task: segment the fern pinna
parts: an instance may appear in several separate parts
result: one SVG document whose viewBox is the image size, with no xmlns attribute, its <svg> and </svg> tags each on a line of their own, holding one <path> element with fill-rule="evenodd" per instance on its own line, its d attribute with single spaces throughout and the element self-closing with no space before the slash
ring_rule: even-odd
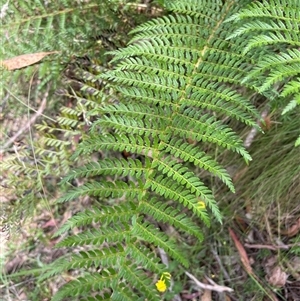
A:
<svg viewBox="0 0 300 301">
<path fill-rule="evenodd" d="M 59 243 L 60 247 L 84 246 L 89 249 L 73 255 L 69 260 L 61 259 L 54 263 L 51 274 L 75 268 L 86 268 L 85 274 L 80 278 L 65 284 L 52 300 L 58 301 L 67 296 L 81 296 L 87 300 L 162 300 L 161 292 L 156 291 L 155 280 L 169 272 L 166 266 L 161 263 L 154 246 L 162 249 L 175 261 L 187 268 L 190 264 L 179 244 L 158 228 L 161 223 L 172 225 L 180 232 L 196 236 L 201 242 L 202 234 L 199 220 L 209 227 L 211 216 L 221 223 L 221 215 L 212 192 L 201 180 L 195 171 L 195 166 L 222 180 L 232 192 L 234 188 L 227 171 L 209 153 L 209 148 L 220 148 L 238 153 L 248 162 L 251 158 L 243 146 L 243 142 L 232 129 L 225 124 L 225 118 L 236 119 L 250 126 L 255 126 L 256 110 L 236 88 L 251 66 L 251 61 L 246 61 L 240 51 L 243 40 L 238 40 L 234 43 L 225 39 L 231 25 L 222 22 L 238 9 L 239 5 L 234 1 L 188 1 L 171 1 L 166 6 L 173 13 L 140 26 L 133 31 L 134 36 L 128 47 L 113 52 L 116 68 L 101 75 L 110 85 L 109 91 L 115 91 L 111 98 L 111 103 L 95 109 L 92 113 L 100 116 L 93 124 L 88 138 L 83 141 L 74 156 L 79 159 L 81 155 L 105 150 L 112 153 L 125 151 L 135 155 L 128 159 L 106 158 L 75 170 L 64 181 L 71 181 L 75 178 L 93 178 L 86 183 L 68 192 L 60 201 L 65 202 L 84 195 L 95 196 L 100 205 L 73 216 L 56 234 L 61 235 L 73 228 L 95 224 L 100 226 L 93 230 L 84 230 L 79 234 L 67 237 Z M 106 199 L 114 199 L 114 205 L 107 205 Z"/>
</svg>

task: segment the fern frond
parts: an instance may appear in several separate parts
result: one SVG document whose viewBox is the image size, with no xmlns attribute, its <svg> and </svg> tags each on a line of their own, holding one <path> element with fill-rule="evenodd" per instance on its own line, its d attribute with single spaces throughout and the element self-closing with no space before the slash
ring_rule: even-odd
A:
<svg viewBox="0 0 300 301">
<path fill-rule="evenodd" d="M 186 267 L 188 267 L 189 263 L 187 259 L 182 255 L 180 250 L 178 248 L 174 242 L 170 241 L 170 240 L 167 236 L 167 235 L 159 231 L 151 224 L 147 222 L 142 222 L 140 217 L 139 219 L 133 218 L 133 224 L 132 233 L 141 239 L 151 242 L 165 250 L 174 258 L 180 262 L 180 263 Z"/>
<path fill-rule="evenodd" d="M 130 257 L 132 261 L 136 262 L 136 264 L 142 264 L 145 268 L 150 270 L 154 272 L 156 275 L 160 275 L 164 272 L 166 272 L 166 266 L 160 262 L 160 261 L 156 255 L 152 252 L 147 248 L 140 243 L 139 243 L 137 239 L 133 239 L 130 243 L 128 243 L 126 250 L 127 256 L 129 256 Z"/>
<path fill-rule="evenodd" d="M 160 297 L 155 289 L 154 285 L 151 283 L 151 279 L 140 270 L 139 270 L 137 265 L 136 265 L 129 262 L 128 263 L 123 265 L 121 271 L 120 270 L 120 275 L 129 282 L 132 289 L 136 289 L 141 290 L 144 294 L 145 298 L 150 301 L 150 300 L 155 301 L 159 301 L 161 297 Z"/>
<path fill-rule="evenodd" d="M 154 137 L 151 145 L 149 138 L 145 137 L 143 140 L 141 136 L 128 136 L 128 137 L 124 135 L 120 136 L 116 134 L 115 135 L 107 134 L 102 136 L 91 134 L 89 138 L 85 140 L 81 143 L 76 151 L 72 157 L 75 158 L 82 154 L 88 154 L 101 149 L 120 151 L 126 150 L 127 152 L 139 154 L 146 155 L 150 157 L 157 152 L 157 143 L 158 139 Z"/>
<path fill-rule="evenodd" d="M 255 67 L 252 73 L 247 77 L 245 77 L 244 81 L 247 81 L 252 78 L 259 76 L 259 74 L 266 72 L 266 71 L 270 73 L 264 84 L 259 88 L 259 93 L 267 90 L 277 82 L 282 82 L 286 79 L 290 77 L 296 76 L 299 74 L 300 60 L 300 51 L 297 49 L 287 49 L 286 52 L 283 52 L 276 55 L 272 54 L 264 56 L 263 60 L 257 63 L 257 67 Z M 282 96 L 285 97 L 293 92 L 290 85 L 282 92 Z M 297 89 L 293 91 L 297 93 Z M 300 34 L 299 39 L 300 41 Z M 296 84 L 296 82 L 293 83 Z"/>
<path fill-rule="evenodd" d="M 70 201 L 82 195 L 91 195 L 100 200 L 107 198 L 122 198 L 122 203 L 113 205 L 111 211 L 104 205 L 103 210 L 87 211 L 71 218 L 57 235 L 80 225 L 89 225 L 95 219 L 105 227 L 113 226 L 108 230 L 86 230 L 61 242 L 60 246 L 86 245 L 101 246 L 101 251 L 110 253 L 110 248 L 120 244 L 122 248 L 120 262 L 104 260 L 104 266 L 110 266 L 118 272 L 119 282 L 106 287 L 112 289 L 112 300 L 161 300 L 152 281 L 137 265 L 145 267 L 152 273 L 161 273 L 165 268 L 150 250 L 154 247 L 163 249 L 171 258 L 185 267 L 190 263 L 174 238 L 170 238 L 156 226 L 160 222 L 172 225 L 177 229 L 203 240 L 200 223 L 210 226 L 211 216 L 221 223 L 221 214 L 211 189 L 206 186 L 197 169 L 203 170 L 210 175 L 218 177 L 234 192 L 232 182 L 225 168 L 213 159 L 217 150 L 224 149 L 240 154 L 247 163 L 251 158 L 235 131 L 227 125 L 227 118 L 239 121 L 247 125 L 255 126 L 258 113 L 247 97 L 251 93 L 247 89 L 250 85 L 244 84 L 242 93 L 239 88 L 241 80 L 252 67 L 257 55 L 246 60 L 241 52 L 241 45 L 245 45 L 243 38 L 234 43 L 226 40 L 227 31 L 232 30 L 224 20 L 239 9 L 237 2 L 190 1 L 166 1 L 167 7 L 173 14 L 143 24 L 133 31 L 134 36 L 128 47 L 109 52 L 114 58 L 115 67 L 96 77 L 86 74 L 91 83 L 99 78 L 109 84 L 110 105 L 104 104 L 87 113 L 97 119 L 92 124 L 90 133 L 85 137 L 73 156 L 74 159 L 104 150 L 108 151 L 99 162 L 93 162 L 74 170 L 63 182 L 71 181 L 78 177 L 95 177 L 81 186 L 73 189 L 58 201 Z M 95 261 L 101 266 L 92 250 L 86 257 L 86 267 L 91 267 Z M 114 152 L 130 152 L 133 158 L 121 159 Z M 80 266 L 85 260 L 76 256 L 74 264 Z M 181 213 L 178 208 L 184 207 L 190 211 L 186 214 Z M 132 206 L 126 207 L 126 202 L 133 202 Z M 124 213 L 119 211 L 124 206 Z"/>
<path fill-rule="evenodd" d="M 167 144 L 161 143 L 161 148 L 172 155 L 185 161 L 186 162 L 190 162 L 197 166 L 206 170 L 218 177 L 229 187 L 232 192 L 234 192 L 234 188 L 231 179 L 226 170 L 219 165 L 216 161 L 204 152 L 200 152 L 199 148 L 185 142 L 181 139 L 173 139 Z"/>
<path fill-rule="evenodd" d="M 126 286 L 123 284 L 121 282 L 117 290 L 114 290 L 110 300 L 119 301 L 129 301 L 133 300 L 142 301 L 145 299 L 141 298 L 140 298 Z"/>
<path fill-rule="evenodd" d="M 117 224 L 112 227 L 102 227 L 101 230 L 85 231 L 71 237 L 68 237 L 56 245 L 58 247 L 68 247 L 86 245 L 101 245 L 105 242 L 116 242 L 124 240 L 130 235 L 130 230 L 129 226 L 123 223 L 123 225 L 119 220 L 119 224 Z M 120 216 L 120 220 L 124 220 L 124 218 Z M 106 220 L 107 222 L 107 217 Z"/>
<path fill-rule="evenodd" d="M 69 282 L 60 288 L 60 290 L 56 293 L 52 299 L 54 301 L 58 301 L 62 300 L 66 297 L 70 296 L 71 297 L 76 297 L 82 295 L 87 295 L 94 291 L 100 291 L 104 289 L 104 288 L 116 286 L 118 281 L 118 275 L 116 271 L 112 269 L 107 269 L 100 272 L 85 274 L 84 276 L 77 279 Z"/>
<path fill-rule="evenodd" d="M 128 203 L 123 203 L 117 206 L 105 206 L 101 207 L 101 211 L 99 208 L 95 207 L 91 210 L 90 209 L 83 212 L 79 212 L 67 221 L 55 234 L 56 237 L 62 234 L 75 227 L 84 226 L 92 223 L 93 222 L 108 223 L 113 222 L 117 223 L 117 221 L 122 222 L 127 222 L 136 212 L 136 206 L 131 202 L 126 202 Z"/>
<path fill-rule="evenodd" d="M 182 113 L 180 112 L 174 119 L 170 128 L 180 137 L 181 137 L 198 141 L 213 143 L 217 145 L 236 152 L 242 155 L 246 162 L 252 160 L 250 156 L 243 146 L 242 141 L 232 130 L 221 122 L 216 120 L 213 116 L 206 115 L 202 115 L 198 112 L 192 109 L 187 109 Z"/>
<path fill-rule="evenodd" d="M 155 220 L 163 222 L 173 226 L 182 231 L 196 237 L 201 241 L 203 240 L 203 234 L 201 228 L 197 224 L 192 222 L 192 220 L 183 213 L 182 213 L 171 205 L 167 203 L 163 203 L 155 199 L 152 199 L 146 202 L 140 202 L 138 209 L 143 213 L 152 216 Z"/>
<path fill-rule="evenodd" d="M 93 267 L 97 268 L 101 266 L 101 267 L 114 266 L 118 263 L 118 264 L 122 264 L 120 261 L 124 258 L 124 254 L 125 250 L 120 244 L 113 247 L 111 246 L 106 248 L 102 250 L 96 249 L 85 251 L 80 251 L 79 254 L 73 254 L 70 259 L 70 262 L 65 259 L 60 261 L 61 262 L 56 262 L 56 266 L 55 269 L 58 273 L 72 269 L 78 269 L 83 267 L 88 268 Z"/>
<path fill-rule="evenodd" d="M 87 183 L 77 188 L 70 191 L 62 197 L 58 199 L 58 202 L 65 202 L 70 201 L 80 196 L 87 195 L 92 196 L 96 196 L 106 198 L 108 197 L 119 198 L 125 195 L 128 197 L 136 197 L 140 195 L 142 191 L 141 185 L 137 185 L 133 182 L 126 183 L 122 181 L 117 181 L 115 182 L 108 182 L 98 183 L 100 182 Z"/>
<path fill-rule="evenodd" d="M 271 91 L 276 93 L 279 90 L 281 102 L 288 100 L 289 104 L 283 109 L 283 114 L 295 107 L 295 104 L 299 103 L 300 95 L 300 86 L 299 82 L 300 66 L 300 53 L 299 49 L 300 43 L 300 32 L 299 28 L 300 20 L 300 2 L 296 0 L 266 1 L 264 0 L 260 2 L 252 2 L 248 7 L 243 9 L 230 17 L 227 21 L 235 21 L 240 24 L 239 29 L 229 36 L 229 39 L 236 38 L 240 36 L 246 37 L 247 44 L 243 51 L 245 56 L 263 51 L 263 55 L 259 58 L 255 68 L 244 78 L 243 82 L 251 84 L 257 91 L 266 95 Z M 284 87 L 279 89 L 278 87 Z"/>
<path fill-rule="evenodd" d="M 145 158 L 145 162 L 143 163 L 139 160 L 134 160 L 128 157 L 128 160 L 122 159 L 114 159 L 116 160 L 107 159 L 97 162 L 93 162 L 89 163 L 84 166 L 74 170 L 67 176 L 63 179 L 61 183 L 65 183 L 70 181 L 75 178 L 82 177 L 93 177 L 99 175 L 112 175 L 120 177 L 124 177 L 130 175 L 133 177 L 140 178 L 144 174 L 146 170 L 150 168 L 150 163 L 149 159 Z"/>
<path fill-rule="evenodd" d="M 167 199 L 177 200 L 194 213 L 208 226 L 210 225 L 210 219 L 206 211 L 207 210 L 199 209 L 198 204 L 199 200 L 197 200 L 196 196 L 177 183 L 167 178 L 162 175 L 151 179 L 145 186 L 146 189 L 149 188 Z M 206 199 L 207 203 L 209 204 L 213 203 L 214 204 L 212 199 L 207 196 L 211 193 L 210 192 L 208 189 L 203 192 L 207 192 Z M 217 208 L 215 212 L 218 220 L 221 220 L 221 216 Z"/>
</svg>

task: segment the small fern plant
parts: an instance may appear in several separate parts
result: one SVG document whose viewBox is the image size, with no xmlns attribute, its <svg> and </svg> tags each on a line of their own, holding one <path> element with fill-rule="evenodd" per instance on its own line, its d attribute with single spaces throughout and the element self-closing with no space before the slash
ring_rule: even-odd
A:
<svg viewBox="0 0 300 301">
<path fill-rule="evenodd" d="M 67 236 L 58 243 L 58 247 L 75 247 L 84 246 L 84 251 L 70 253 L 70 257 L 58 259 L 42 277 L 44 278 L 73 269 L 84 269 L 82 276 L 63 285 L 57 294 L 53 297 L 53 301 L 62 300 L 67 297 L 79 297 L 83 300 L 162 300 L 161 292 L 156 291 L 155 280 L 168 284 L 169 276 L 165 280 L 162 275 L 169 275 L 170 269 L 160 261 L 157 249 L 162 248 L 170 258 L 185 268 L 190 266 L 183 247 L 179 245 L 175 237 L 170 237 L 161 230 L 163 224 L 172 226 L 180 233 L 195 236 L 200 242 L 203 238 L 202 225 L 209 226 L 212 220 L 221 223 L 222 217 L 212 191 L 196 172 L 196 168 L 204 170 L 224 183 L 234 193 L 234 188 L 230 177 L 226 170 L 215 158 L 214 154 L 226 151 L 238 153 L 248 163 L 251 159 L 240 138 L 226 123 L 227 119 L 237 120 L 249 126 L 256 127 L 257 110 L 248 101 L 247 85 L 240 89 L 240 82 L 251 69 L 256 57 L 245 59 L 242 54 L 245 39 L 238 39 L 233 43 L 225 39 L 233 24 L 223 22 L 240 8 L 241 1 L 188 1 L 167 1 L 166 7 L 172 14 L 147 22 L 132 31 L 133 37 L 128 46 L 112 52 L 114 66 L 113 70 L 105 72 L 100 76 L 108 85 L 107 92 L 111 96 L 110 100 L 90 111 L 97 118 L 92 124 L 88 137 L 80 144 L 73 157 L 78 160 L 82 156 L 104 151 L 106 155 L 97 162 L 92 161 L 84 166 L 73 170 L 62 182 L 72 184 L 75 178 L 88 179 L 83 185 L 71 188 L 59 201 L 69 202 L 86 195 L 96 198 L 95 206 L 73 216 L 61 228 L 55 236 Z M 124 151 L 132 155 L 127 158 L 120 158 L 119 153 Z M 73 236 L 70 231 L 76 227 L 82 230 Z"/>
</svg>

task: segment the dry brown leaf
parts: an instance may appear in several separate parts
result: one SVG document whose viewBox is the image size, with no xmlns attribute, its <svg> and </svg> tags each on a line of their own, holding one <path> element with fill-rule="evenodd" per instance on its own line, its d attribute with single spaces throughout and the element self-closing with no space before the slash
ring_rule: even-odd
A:
<svg viewBox="0 0 300 301">
<path fill-rule="evenodd" d="M 204 292 L 201 297 L 201 301 L 212 301 L 212 291 L 210 290 L 204 290 Z"/>
<path fill-rule="evenodd" d="M 235 245 L 239 253 L 241 261 L 245 269 L 248 273 L 252 275 L 253 273 L 251 265 L 247 254 L 243 246 L 238 239 L 236 235 L 231 228 L 228 228 L 230 236 L 234 242 Z"/>
<path fill-rule="evenodd" d="M 294 271 L 295 271 L 300 273 L 300 257 L 294 257 L 291 261 L 292 267 L 293 265 Z"/>
<path fill-rule="evenodd" d="M 5 60 L 1 61 L 0 64 L 2 66 L 8 70 L 14 70 L 23 68 L 36 63 L 43 59 L 45 57 L 51 54 L 58 53 L 58 51 L 54 51 L 50 52 L 43 52 L 28 54 L 26 54 L 18 56 Z"/>
<path fill-rule="evenodd" d="M 270 285 L 274 286 L 279 288 L 284 286 L 288 277 L 288 275 L 283 271 L 282 270 L 279 266 L 277 266 L 273 268 L 270 273 L 267 277 L 267 281 L 268 281 Z"/>
<path fill-rule="evenodd" d="M 299 233 L 300 229 L 300 217 L 296 222 L 296 223 L 291 226 L 291 227 L 286 230 L 284 230 L 280 231 L 281 234 L 286 235 L 289 237 L 292 237 Z"/>
<path fill-rule="evenodd" d="M 212 301 L 212 291 L 207 289 L 205 289 L 204 288 L 203 293 L 200 300 L 203 301 Z M 203 279 L 203 283 L 208 284 L 208 283 L 207 279 Z"/>
</svg>

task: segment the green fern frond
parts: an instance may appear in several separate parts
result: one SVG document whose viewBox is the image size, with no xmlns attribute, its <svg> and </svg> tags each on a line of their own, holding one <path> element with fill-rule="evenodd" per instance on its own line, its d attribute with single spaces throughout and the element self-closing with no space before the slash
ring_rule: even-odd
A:
<svg viewBox="0 0 300 301">
<path fill-rule="evenodd" d="M 96 257 L 104 252 L 111 254 L 110 249 L 121 243 L 122 251 L 120 261 L 102 261 L 105 267 L 111 266 L 118 274 L 118 283 L 106 286 L 112 290 L 111 300 L 161 300 L 152 281 L 137 265 L 141 265 L 154 275 L 167 270 L 151 249 L 160 247 L 174 260 L 187 268 L 190 263 L 174 238 L 170 238 L 156 226 L 160 223 L 165 223 L 202 240 L 201 222 L 209 227 L 212 217 L 221 223 L 222 217 L 212 191 L 199 176 L 198 168 L 218 178 L 234 191 L 233 184 L 226 170 L 214 158 L 217 151 L 225 149 L 241 155 L 247 163 L 251 158 L 237 134 L 227 124 L 227 119 L 240 121 L 246 125 L 256 126 L 257 111 L 248 99 L 250 92 L 246 90 L 250 85 L 243 86 L 243 94 L 239 89 L 242 78 L 246 76 L 257 56 L 245 60 L 241 52 L 241 45 L 246 45 L 241 38 L 235 43 L 226 40 L 226 34 L 233 28 L 223 21 L 240 8 L 234 1 L 225 4 L 221 1 L 167 1 L 167 7 L 173 14 L 143 24 L 132 32 L 135 36 L 127 47 L 110 52 L 114 57 L 115 68 L 96 77 L 86 74 L 90 82 L 100 78 L 109 85 L 110 104 L 105 103 L 86 112 L 97 119 L 92 124 L 89 134 L 85 136 L 74 154 L 73 159 L 107 150 L 101 160 L 73 170 L 63 181 L 63 184 L 76 178 L 94 178 L 71 190 L 58 201 L 70 201 L 84 195 L 94 196 L 101 204 L 108 197 L 116 200 L 110 211 L 106 205 L 100 205 L 101 209 L 88 210 L 71 218 L 55 235 L 59 235 L 75 227 L 88 226 L 93 222 L 99 222 L 101 226 L 112 227 L 108 230 L 82 230 L 80 234 L 65 238 L 58 246 L 100 245 L 100 250 L 95 257 L 92 249 L 84 259 L 75 256 L 61 271 L 70 268 L 73 260 L 75 266 L 81 267 L 86 259 L 85 268 L 103 264 Z M 120 151 L 130 153 L 127 159 L 120 159 Z M 183 214 L 178 208 L 188 208 L 189 213 Z M 78 288 L 75 295 L 88 293 Z M 71 292 L 72 285 L 66 284 L 66 291 Z M 133 203 L 127 208 L 127 202 Z"/>
<path fill-rule="evenodd" d="M 194 213 L 208 226 L 210 225 L 210 220 L 209 216 L 206 211 L 199 207 L 199 199 L 193 194 L 188 190 L 183 187 L 177 183 L 168 178 L 166 178 L 162 175 L 151 179 L 151 181 L 149 180 L 145 186 L 146 189 L 151 188 L 151 190 L 156 192 L 158 195 L 162 196 L 167 199 L 172 199 L 178 201 Z M 215 211 L 214 213 L 219 221 L 221 221 L 221 215 L 217 208 L 216 209 L 216 204 L 213 199 L 208 197 L 211 193 L 208 189 L 203 191 L 206 193 L 206 202 L 211 205 L 210 209 Z"/>
<path fill-rule="evenodd" d="M 124 255 L 125 251 L 123 247 L 120 244 L 113 247 L 109 247 L 101 250 L 97 249 L 94 249 L 86 251 L 80 251 L 79 254 L 73 254 L 69 261 L 65 259 L 60 261 L 61 262 L 56 262 L 56 266 L 55 269 L 58 273 L 72 269 L 79 269 L 83 267 L 87 268 L 94 267 L 96 268 L 106 266 L 114 266 L 118 263 L 120 265 L 124 259 Z"/>
<path fill-rule="evenodd" d="M 105 229 L 101 228 L 101 230 L 85 231 L 74 236 L 68 237 L 62 241 L 57 244 L 57 247 L 68 247 L 84 245 L 101 245 L 105 242 L 116 242 L 124 240 L 129 236 L 130 230 L 129 226 L 123 223 L 119 222 L 120 223 L 109 227 L 105 227 Z M 125 219 L 122 216 L 121 219 Z"/>
<path fill-rule="evenodd" d="M 229 187 L 232 192 L 234 192 L 234 188 L 231 179 L 226 170 L 219 165 L 216 161 L 204 152 L 199 151 L 199 149 L 193 145 L 189 144 L 185 142 L 181 139 L 173 139 L 167 144 L 161 143 L 161 148 L 172 155 L 185 161 L 186 162 L 190 162 L 197 166 L 206 170 L 218 177 Z"/>
<path fill-rule="evenodd" d="M 128 137 L 124 135 L 120 136 L 116 134 L 115 135 L 107 134 L 102 136 L 91 134 L 89 138 L 83 141 L 76 150 L 72 158 L 76 158 L 82 154 L 89 154 L 98 150 L 101 149 L 120 151 L 126 150 L 127 152 L 145 155 L 151 157 L 153 153 L 157 152 L 157 147 L 156 145 L 158 140 L 154 137 L 152 142 L 153 144 L 150 143 L 150 141 L 146 136 L 143 140 L 140 136 L 128 136 Z"/>
<path fill-rule="evenodd" d="M 133 216 L 133 224 L 132 233 L 139 238 L 144 240 L 155 244 L 155 245 L 160 247 L 165 250 L 174 258 L 179 262 L 186 267 L 188 267 L 189 263 L 187 259 L 182 255 L 180 250 L 178 248 L 175 243 L 170 240 L 167 235 L 161 232 L 157 229 L 151 224 L 147 222 L 143 222 L 142 223 L 141 218 L 137 219 Z"/>
<path fill-rule="evenodd" d="M 70 201 L 77 197 L 86 195 L 106 198 L 109 197 L 116 198 L 120 198 L 125 195 L 128 197 L 136 197 L 141 195 L 142 189 L 142 184 L 137 185 L 133 182 L 126 183 L 122 181 L 117 181 L 115 182 L 95 182 L 87 183 L 75 189 L 71 190 L 65 195 L 58 199 L 58 202 L 65 202 Z"/>
<path fill-rule="evenodd" d="M 251 84 L 257 91 L 266 95 L 271 91 L 280 93 L 279 101 L 290 101 L 283 110 L 283 114 L 296 107 L 299 102 L 300 96 L 300 86 L 299 82 L 300 66 L 300 53 L 299 49 L 300 43 L 300 32 L 299 28 L 300 20 L 300 2 L 296 0 L 264 1 L 260 2 L 253 2 L 246 8 L 231 16 L 227 21 L 235 21 L 240 24 L 239 29 L 229 36 L 229 38 L 236 38 L 240 36 L 246 36 L 247 44 L 243 52 L 246 57 L 254 53 L 263 52 L 255 67 L 244 79 L 243 82 Z"/>
<path fill-rule="evenodd" d="M 132 289 L 132 290 L 137 289 L 143 292 L 143 294 L 147 300 L 158 301 L 160 300 L 160 297 L 155 289 L 155 287 L 152 282 L 151 279 L 140 270 L 139 270 L 137 265 L 136 265 L 129 262 L 126 264 L 122 265 L 122 269 L 120 271 L 120 275 L 126 279 L 129 283 Z"/>
<path fill-rule="evenodd" d="M 135 205 L 131 202 L 122 203 L 117 206 L 102 206 L 101 209 L 95 207 L 78 213 L 69 219 L 55 234 L 56 237 L 66 232 L 75 227 L 85 226 L 91 224 L 92 222 L 109 223 L 113 222 L 116 226 L 118 222 L 123 223 L 129 221 L 133 215 L 137 213 Z"/>
<path fill-rule="evenodd" d="M 122 283 L 119 285 L 119 289 L 114 291 L 112 295 L 110 300 L 119 301 L 129 301 L 133 300 L 142 301 L 145 299 L 143 297 L 141 298 L 134 293 L 127 287 L 123 284 Z"/>
<path fill-rule="evenodd" d="M 116 271 L 110 268 L 111 269 L 106 269 L 96 273 L 87 273 L 82 277 L 71 281 L 64 285 L 59 291 L 52 299 L 54 301 L 58 301 L 62 300 L 66 297 L 76 297 L 80 295 L 90 295 L 92 291 L 100 291 L 104 289 L 104 288 L 117 286 L 118 279 L 118 275 Z"/>
<path fill-rule="evenodd" d="M 177 209 L 172 206 L 172 204 L 164 203 L 155 199 L 151 199 L 146 202 L 144 201 L 140 202 L 138 209 L 143 213 L 151 216 L 157 221 L 161 221 L 170 225 L 172 225 L 184 233 L 188 233 L 191 235 L 197 237 L 201 242 L 203 239 L 203 234 L 199 226 L 183 213 L 182 213 Z"/>
<path fill-rule="evenodd" d="M 128 158 L 127 160 L 123 159 L 117 159 L 113 160 L 109 159 L 105 159 L 98 162 L 91 162 L 84 166 L 74 170 L 67 176 L 63 179 L 61 183 L 65 183 L 70 181 L 75 178 L 84 177 L 93 177 L 99 175 L 114 175 L 120 177 L 124 177 L 130 175 L 133 177 L 140 178 L 144 174 L 146 170 L 150 168 L 150 162 L 146 157 L 144 164 L 139 160 L 135 160 Z"/>
<path fill-rule="evenodd" d="M 160 259 L 152 252 L 147 248 L 140 243 L 135 243 L 138 242 L 136 238 L 135 237 L 132 241 L 127 244 L 126 252 L 128 257 L 137 264 L 141 264 L 147 269 L 153 271 L 156 275 L 160 275 L 164 272 L 166 272 L 166 266 L 160 262 Z"/>
<path fill-rule="evenodd" d="M 247 81 L 252 78 L 259 76 L 259 74 L 266 72 L 266 71 L 270 73 L 264 84 L 259 88 L 259 93 L 267 90 L 277 82 L 282 82 L 286 79 L 290 77 L 296 76 L 299 74 L 300 60 L 300 51 L 297 49 L 287 49 L 286 52 L 283 52 L 276 55 L 265 55 L 262 61 L 258 62 L 257 65 L 251 74 L 247 77 L 245 77 L 244 81 Z M 281 95 L 284 97 L 298 91 L 299 89 L 299 86 L 297 90 L 292 90 L 290 85 L 286 88 L 285 88 Z M 298 82 L 294 82 L 295 85 Z M 299 37 L 300 40 L 300 34 Z"/>
</svg>

